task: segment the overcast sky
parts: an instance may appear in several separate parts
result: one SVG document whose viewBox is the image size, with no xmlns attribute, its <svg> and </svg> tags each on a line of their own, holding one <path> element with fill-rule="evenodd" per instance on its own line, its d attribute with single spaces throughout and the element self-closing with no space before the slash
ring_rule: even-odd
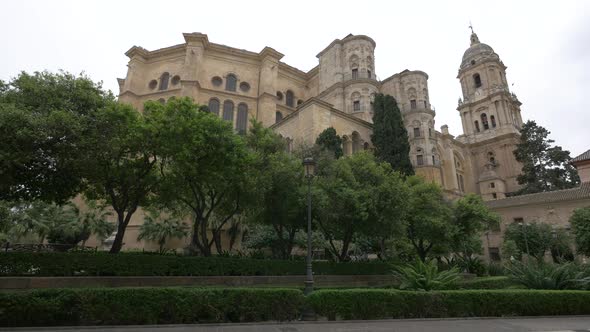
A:
<svg viewBox="0 0 590 332">
<path fill-rule="evenodd" d="M 7 80 L 22 71 L 55 70 L 62 69 L 75 73 L 83 71 L 96 81 L 103 81 L 106 88 L 118 93 L 116 77 L 125 77 L 128 58 L 124 54 L 133 44 L 151 50 L 183 43 L 182 32 L 201 32 L 207 34 L 211 42 L 258 52 L 265 46 L 271 46 L 286 56 L 281 60 L 306 72 L 317 64 L 316 54 L 337 38 L 342 38 L 349 34 L 366 34 L 378 43 L 375 51 L 376 73 L 382 79 L 405 69 L 426 71 L 429 75 L 429 89 L 431 102 L 436 109 L 436 128 L 447 123 L 453 135 L 462 134 L 461 122 L 456 108 L 461 92 L 456 76 L 463 53 L 469 46 L 470 20 L 481 42 L 490 44 L 507 67 L 507 77 L 513 91 L 521 100 L 523 119 L 533 119 L 552 132 L 552 138 L 575 156 L 590 148 L 590 95 L 590 1 L 319 1 L 224 1 L 220 0 L 200 1 L 19 1 L 3 1 L 0 12 L 1 31 L 0 36 L 0 79 Z"/>
</svg>

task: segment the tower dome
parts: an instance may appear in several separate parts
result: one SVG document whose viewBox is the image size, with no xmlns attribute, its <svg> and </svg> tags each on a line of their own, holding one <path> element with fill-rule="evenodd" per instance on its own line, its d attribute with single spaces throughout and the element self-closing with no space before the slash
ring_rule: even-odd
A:
<svg viewBox="0 0 590 332">
<path fill-rule="evenodd" d="M 472 33 L 470 38 L 471 40 L 471 44 L 469 48 L 465 52 L 463 56 L 461 65 L 461 69 L 473 64 L 472 61 L 476 61 L 483 58 L 493 57 L 494 58 L 499 59 L 499 57 L 494 51 L 491 46 L 488 45 L 479 41 L 477 34 Z"/>
</svg>

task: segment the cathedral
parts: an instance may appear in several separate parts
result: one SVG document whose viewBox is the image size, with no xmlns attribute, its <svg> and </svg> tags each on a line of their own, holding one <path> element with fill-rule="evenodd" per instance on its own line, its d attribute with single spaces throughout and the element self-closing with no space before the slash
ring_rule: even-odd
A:
<svg viewBox="0 0 590 332">
<path fill-rule="evenodd" d="M 486 200 L 499 199 L 518 189 L 516 178 L 521 168 L 512 153 L 518 141 L 519 129 L 522 124 L 519 100 L 509 90 L 506 77 L 506 67 L 491 47 L 480 42 L 476 34 L 472 33 L 470 43 L 461 60 L 457 77 L 462 87 L 463 97 L 459 100 L 457 111 L 462 120 L 463 134 L 456 137 L 450 134 L 447 126 L 442 126 L 439 132 L 435 127 L 435 111 L 430 104 L 427 73 L 419 70 L 405 70 L 380 80 L 376 74 L 374 51 L 377 43 L 368 36 L 350 34 L 344 38 L 335 40 L 317 54 L 318 65 L 306 73 L 281 61 L 283 54 L 269 47 L 257 53 L 209 42 L 207 35 L 199 33 L 186 33 L 184 37 L 185 43 L 152 51 L 134 46 L 126 54 L 130 59 L 126 79 L 119 79 L 120 101 L 132 104 L 140 110 L 146 100 L 158 100 L 163 103 L 176 96 L 188 96 L 200 104 L 208 105 L 211 112 L 234 124 L 237 131 L 246 131 L 251 117 L 257 119 L 286 139 L 290 148 L 302 143 L 312 143 L 325 128 L 333 127 L 343 139 L 343 149 L 346 155 L 371 147 L 372 119 L 372 99 L 376 93 L 390 94 L 395 98 L 403 115 L 411 146 L 410 158 L 418 175 L 440 184 L 451 197 L 471 192 L 480 194 Z"/>
<path fill-rule="evenodd" d="M 343 150 L 346 155 L 371 148 L 372 120 L 372 100 L 376 93 L 390 94 L 395 98 L 402 113 L 411 147 L 410 158 L 417 174 L 441 185 L 448 198 L 460 197 L 466 193 L 478 193 L 503 219 L 503 224 L 516 221 L 541 221 L 552 213 L 567 217 L 578 202 L 557 212 L 554 205 L 546 207 L 541 199 L 523 215 L 522 195 L 516 200 L 505 196 L 520 189 L 516 179 L 522 169 L 513 154 L 519 139 L 519 131 L 523 123 L 518 98 L 509 89 L 506 76 L 506 67 L 492 47 L 480 41 L 474 31 L 460 62 L 457 75 L 463 96 L 458 100 L 457 111 L 462 120 L 463 134 L 456 136 L 451 135 L 446 125 L 435 128 L 435 112 L 429 99 L 428 74 L 419 70 L 405 70 L 383 79 L 377 78 L 374 51 L 377 43 L 368 36 L 350 34 L 342 39 L 336 39 L 317 54 L 318 65 L 306 72 L 280 61 L 284 55 L 269 46 L 257 53 L 210 42 L 206 34 L 198 33 L 184 33 L 184 43 L 152 51 L 136 46 L 125 52 L 129 59 L 127 76 L 118 80 L 120 90 L 119 101 L 131 104 L 141 111 L 145 101 L 151 100 L 165 103 L 172 98 L 188 96 L 198 104 L 208 105 L 210 112 L 233 124 L 237 132 L 247 131 L 251 117 L 271 128 L 288 142 L 289 150 L 303 143 L 314 143 L 318 135 L 331 126 L 343 139 Z M 501 242 L 501 228 L 486 236 L 485 255 L 496 260 Z M 575 197 L 590 205 L 590 189 Z M 590 187 L 584 182 L 581 189 Z M 553 213 L 542 209 L 552 208 Z M 588 160 L 589 154 L 582 161 Z"/>
</svg>

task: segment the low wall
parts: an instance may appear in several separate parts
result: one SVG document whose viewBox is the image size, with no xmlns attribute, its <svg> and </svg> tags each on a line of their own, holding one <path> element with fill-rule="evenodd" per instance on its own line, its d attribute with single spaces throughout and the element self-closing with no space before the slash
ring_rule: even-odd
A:
<svg viewBox="0 0 590 332">
<path fill-rule="evenodd" d="M 154 276 L 132 276 L 128 277 L 0 277 L 0 290 L 20 290 L 46 288 L 70 288 L 93 287 L 194 287 L 206 286 L 237 287 L 304 287 L 305 276 L 200 276 L 196 277 L 184 276 L 172 276 L 168 277 Z M 395 277 L 391 275 L 318 275 L 314 277 L 315 287 L 327 288 L 332 287 L 379 287 L 395 285 L 397 283 Z"/>
</svg>

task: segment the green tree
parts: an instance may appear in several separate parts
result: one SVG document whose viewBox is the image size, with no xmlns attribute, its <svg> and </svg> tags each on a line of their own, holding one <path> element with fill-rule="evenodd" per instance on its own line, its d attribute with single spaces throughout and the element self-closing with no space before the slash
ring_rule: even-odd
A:
<svg viewBox="0 0 590 332">
<path fill-rule="evenodd" d="M 303 168 L 299 159 L 285 153 L 280 152 L 268 156 L 266 165 L 258 169 L 258 178 L 256 189 L 259 199 L 254 208 L 250 209 L 251 213 L 250 219 L 256 222 L 271 226 L 276 234 L 276 241 L 272 247 L 274 255 L 284 259 L 288 258 L 291 254 L 297 232 L 305 227 L 305 193 Z"/>
<path fill-rule="evenodd" d="M 425 262 L 430 252 L 434 250 L 441 254 L 449 252 L 453 237 L 457 231 L 456 226 L 453 222 L 451 206 L 445 200 L 441 188 L 437 184 L 425 182 L 421 177 L 414 176 L 407 179 L 410 190 L 409 198 L 408 211 L 406 215 L 407 231 L 407 237 L 421 261 Z"/>
<path fill-rule="evenodd" d="M 389 163 L 393 169 L 405 175 L 413 175 L 414 171 L 409 158 L 410 148 L 408 135 L 404 125 L 402 116 L 395 99 L 389 95 L 377 94 L 374 99 L 373 108 L 374 113 L 373 118 L 373 133 L 371 137 L 372 142 L 375 148 L 375 155 L 380 160 Z"/>
<path fill-rule="evenodd" d="M 171 238 L 178 238 L 180 239 L 188 235 L 188 227 L 185 222 L 183 222 L 172 215 L 163 217 L 162 214 L 154 211 L 148 211 L 145 217 L 144 222 L 141 226 L 137 239 L 139 241 L 143 240 L 156 241 L 159 246 L 159 253 L 164 253 L 164 246 L 167 240 Z"/>
<path fill-rule="evenodd" d="M 574 254 L 572 248 L 573 241 L 568 231 L 564 229 L 552 229 L 552 239 L 550 245 L 550 251 L 552 258 L 555 263 L 560 263 L 566 261 L 574 261 Z"/>
<path fill-rule="evenodd" d="M 575 209 L 572 215 L 569 220 L 574 235 L 577 252 L 590 257 L 590 207 L 586 207 L 584 208 L 579 208 Z"/>
<path fill-rule="evenodd" d="M 323 171 L 325 175 L 317 178 L 317 186 L 314 192 L 316 222 L 328 243 L 330 252 L 336 260 L 341 261 L 347 260 L 350 247 L 356 235 L 372 236 L 379 239 L 386 239 L 393 236 L 403 228 L 402 220 L 405 216 L 407 191 L 400 175 L 392 171 L 391 167 L 386 163 L 380 163 L 376 161 L 373 155 L 367 152 L 360 152 L 348 157 L 339 159 L 334 161 Z"/>
<path fill-rule="evenodd" d="M 513 223 L 507 227 L 504 237 L 504 241 L 514 241 L 517 247 L 519 252 L 524 253 L 539 260 L 542 260 L 546 252 L 550 247 L 552 239 L 552 230 L 550 225 L 543 223 Z"/>
<path fill-rule="evenodd" d="M 548 138 L 550 132 L 542 126 L 537 125 L 535 121 L 528 120 L 522 127 L 521 131 L 520 142 L 514 152 L 516 160 L 523 164 L 522 172 L 517 178 L 518 183 L 522 185 L 522 187 L 517 194 L 526 194 L 571 188 L 579 184 L 580 180 L 576 169 L 570 162 L 570 151 L 564 150 L 559 146 L 550 146 L 555 141 Z"/>
<path fill-rule="evenodd" d="M 117 232 L 110 253 L 116 253 L 122 249 L 124 235 L 131 218 L 140 206 L 147 205 L 149 197 L 157 184 L 156 164 L 159 160 L 158 151 L 160 149 L 159 134 L 148 111 L 142 114 L 129 105 L 112 102 L 97 112 L 88 125 L 86 133 L 81 143 L 85 152 L 79 161 L 82 166 L 86 187 L 84 193 L 88 199 L 93 200 L 104 201 L 113 208 L 117 218 Z"/>
<path fill-rule="evenodd" d="M 329 151 L 333 153 L 335 158 L 337 159 L 343 156 L 342 142 L 342 138 L 338 135 L 337 135 L 336 131 L 333 127 L 329 127 L 323 131 L 317 138 L 315 143 L 323 149 Z"/>
<path fill-rule="evenodd" d="M 484 231 L 499 226 L 500 220 L 499 216 L 491 211 L 487 207 L 480 196 L 473 194 L 469 194 L 453 202 L 453 219 L 455 227 L 455 231 L 452 242 L 452 248 L 453 252 L 463 256 L 463 260 L 475 254 L 480 253 L 482 248 L 481 240 L 481 236 Z"/>
<path fill-rule="evenodd" d="M 2 140 L 0 147 L 0 199 L 17 200 L 21 199 L 30 201 L 38 199 L 62 204 L 80 192 L 83 182 L 80 172 L 81 168 L 78 162 L 85 152 L 79 143 L 85 134 L 84 120 L 92 117 L 95 111 L 101 109 L 114 98 L 110 92 L 105 92 L 100 83 L 95 83 L 83 74 L 76 76 L 66 72 L 53 73 L 36 71 L 33 75 L 22 72 L 8 83 L 0 82 L 0 136 Z"/>
<path fill-rule="evenodd" d="M 252 157 L 247 148 L 243 138 L 234 133 L 231 123 L 222 120 L 210 113 L 200 111 L 200 107 L 187 98 L 180 98 L 162 105 L 158 103 L 146 103 L 145 112 L 154 118 L 155 125 L 158 129 L 161 154 L 159 169 L 161 180 L 158 190 L 157 200 L 161 205 L 178 206 L 192 213 L 193 221 L 192 227 L 191 246 L 199 250 L 202 255 L 208 256 L 212 254 L 211 247 L 220 236 L 223 227 L 241 212 L 252 197 L 248 191 L 253 189 L 254 181 L 249 175 L 252 170 Z"/>
</svg>

